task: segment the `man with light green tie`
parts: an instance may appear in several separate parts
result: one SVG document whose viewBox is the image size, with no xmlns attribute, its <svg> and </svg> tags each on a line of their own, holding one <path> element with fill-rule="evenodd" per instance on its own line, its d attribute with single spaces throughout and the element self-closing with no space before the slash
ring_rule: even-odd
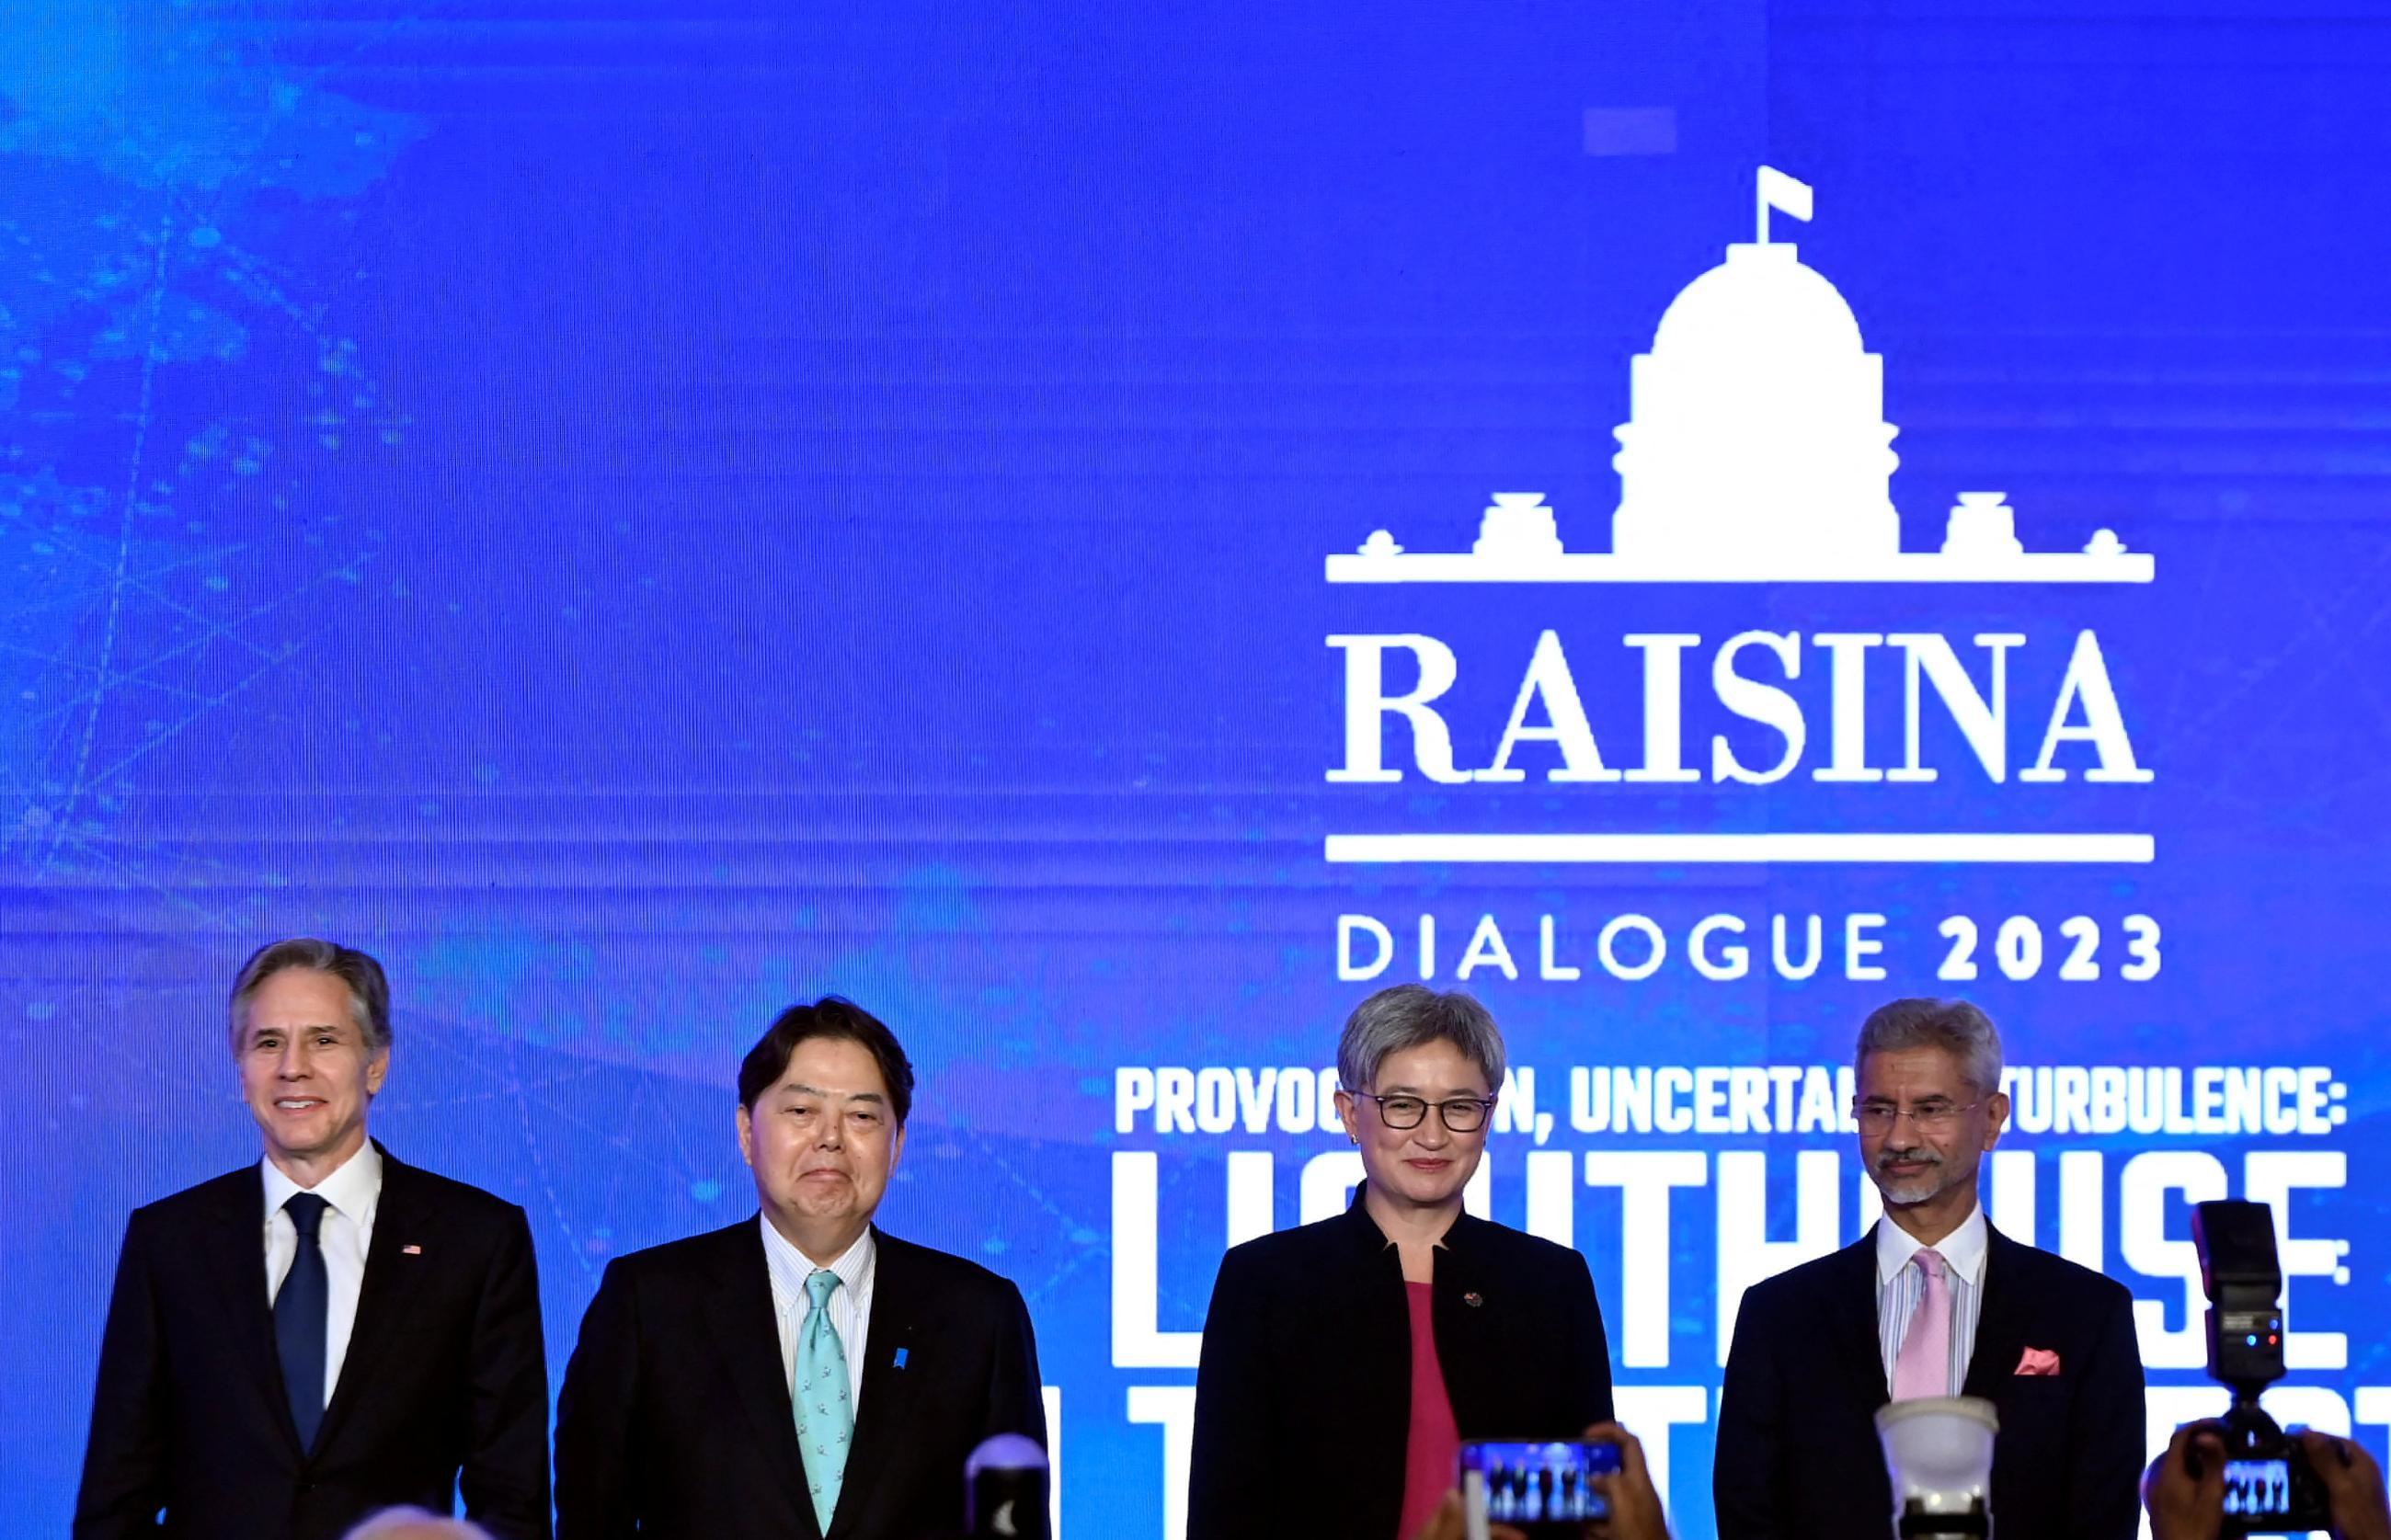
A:
<svg viewBox="0 0 2391 1540">
<path fill-rule="evenodd" d="M 889 1028 L 852 1003 L 832 996 L 783 1012 L 742 1063 L 735 1123 L 742 1154 L 756 1179 L 761 1213 L 727 1228 L 627 1255 L 611 1264 L 585 1319 L 559 1403 L 556 1457 L 558 1540 L 796 1534 L 809 1540 L 891 1540 L 956 1528 L 963 1519 L 963 1465 L 973 1447 L 1000 1431 L 1047 1437 L 1032 1328 L 1018 1289 L 974 1263 L 889 1237 L 872 1222 L 903 1149 L 914 1072 Z"/>
</svg>

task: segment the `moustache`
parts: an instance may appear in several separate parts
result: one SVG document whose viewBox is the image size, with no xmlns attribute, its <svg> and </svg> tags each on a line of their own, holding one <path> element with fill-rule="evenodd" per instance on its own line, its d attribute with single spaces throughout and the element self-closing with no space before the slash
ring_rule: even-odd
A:
<svg viewBox="0 0 2391 1540">
<path fill-rule="evenodd" d="M 1880 1151 L 1876 1162 L 1877 1167 L 1880 1172 L 1896 1163 L 1938 1166 L 1944 1162 L 1942 1157 L 1928 1149 L 1920 1148 L 1912 1149 L 1890 1149 Z"/>
</svg>

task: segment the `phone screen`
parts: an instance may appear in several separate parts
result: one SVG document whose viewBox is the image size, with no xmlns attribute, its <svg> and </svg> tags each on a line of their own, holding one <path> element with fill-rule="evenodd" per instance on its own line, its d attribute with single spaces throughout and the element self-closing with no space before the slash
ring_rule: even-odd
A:
<svg viewBox="0 0 2391 1540">
<path fill-rule="evenodd" d="M 1460 1470 L 1471 1534 L 1483 1535 L 1489 1523 L 1504 1523 L 1522 1531 L 1533 1540 L 1576 1540 L 1583 1521 L 1608 1517 L 1607 1504 L 1589 1483 L 1591 1475 L 1617 1471 L 1620 1462 L 1617 1445 L 1604 1443 L 1515 1441 L 1475 1441 L 1461 1445 Z"/>
<path fill-rule="evenodd" d="M 2279 1516 L 2289 1512 L 2291 1505 L 2290 1474 L 2287 1459 L 2229 1460 L 2225 1466 L 2223 1511 L 2229 1516 L 2248 1517 Z"/>
</svg>

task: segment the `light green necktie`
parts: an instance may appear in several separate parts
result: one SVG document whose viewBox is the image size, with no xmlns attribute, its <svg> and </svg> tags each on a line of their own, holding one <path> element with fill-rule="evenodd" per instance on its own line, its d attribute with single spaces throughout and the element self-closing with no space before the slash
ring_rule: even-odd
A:
<svg viewBox="0 0 2391 1540">
<path fill-rule="evenodd" d="M 847 1355 L 827 1315 L 828 1299 L 843 1281 L 835 1272 L 816 1269 L 805 1281 L 810 1307 L 805 1320 L 796 1351 L 792 1393 L 796 1432 L 819 1527 L 826 1535 L 841 1489 L 854 1423 Z"/>
</svg>

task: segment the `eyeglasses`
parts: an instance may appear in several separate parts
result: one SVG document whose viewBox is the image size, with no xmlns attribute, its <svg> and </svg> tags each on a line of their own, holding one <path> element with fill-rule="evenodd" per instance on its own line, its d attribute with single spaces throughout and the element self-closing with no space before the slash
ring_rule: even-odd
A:
<svg viewBox="0 0 2391 1540">
<path fill-rule="evenodd" d="M 1884 1101 L 1857 1102 L 1852 1110 L 1860 1131 L 1872 1136 L 1889 1134 L 1905 1116 L 1919 1133 L 1937 1134 L 1952 1128 L 1961 1114 L 1983 1105 L 1982 1101 L 1961 1105 L 1937 1098 L 1905 1109 Z"/>
<path fill-rule="evenodd" d="M 1398 1094 L 1384 1096 L 1358 1091 L 1353 1095 L 1377 1102 L 1380 1119 L 1391 1129 L 1407 1130 L 1421 1125 L 1430 1106 L 1434 1106 L 1444 1127 L 1452 1133 L 1472 1133 L 1483 1128 L 1496 1098 L 1455 1097 L 1433 1103 L 1415 1096 Z"/>
</svg>

